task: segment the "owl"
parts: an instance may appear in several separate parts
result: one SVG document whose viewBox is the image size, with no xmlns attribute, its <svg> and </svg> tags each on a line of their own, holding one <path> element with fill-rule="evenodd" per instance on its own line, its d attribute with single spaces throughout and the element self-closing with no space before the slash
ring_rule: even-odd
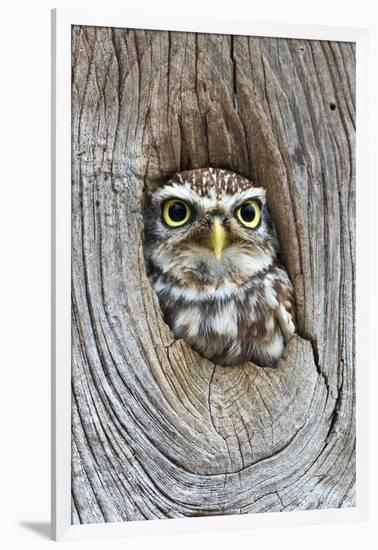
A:
<svg viewBox="0 0 378 550">
<path fill-rule="evenodd" d="M 221 169 L 208 168 L 183 171 L 176 174 L 163 186 L 148 196 L 145 209 L 145 258 L 148 276 L 159 301 L 163 316 L 176 338 L 182 338 L 195 350 L 216 364 L 235 365 L 250 361 L 262 367 L 274 367 L 283 352 L 286 343 L 295 332 L 293 288 L 286 270 L 281 261 L 279 246 L 266 202 L 265 190 L 238 174 Z"/>
</svg>

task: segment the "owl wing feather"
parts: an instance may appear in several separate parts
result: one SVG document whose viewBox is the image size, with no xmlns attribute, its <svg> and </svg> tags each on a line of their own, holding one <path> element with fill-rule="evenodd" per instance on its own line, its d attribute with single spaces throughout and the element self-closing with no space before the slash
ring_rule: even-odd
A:
<svg viewBox="0 0 378 550">
<path fill-rule="evenodd" d="M 295 326 L 293 321 L 293 317 L 291 311 L 285 307 L 283 303 L 279 303 L 279 305 L 276 311 L 276 317 L 286 344 L 291 338 L 295 333 Z"/>
<path fill-rule="evenodd" d="M 280 328 L 286 344 L 296 332 L 295 319 L 294 291 L 290 280 L 286 270 L 281 265 L 276 272 L 275 290 L 278 303 L 278 306 L 275 312 L 276 319 Z"/>
</svg>

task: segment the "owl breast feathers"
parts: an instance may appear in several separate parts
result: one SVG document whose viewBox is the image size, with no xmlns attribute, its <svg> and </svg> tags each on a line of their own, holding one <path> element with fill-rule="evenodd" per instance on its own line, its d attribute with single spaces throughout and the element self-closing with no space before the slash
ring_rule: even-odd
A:
<svg viewBox="0 0 378 550">
<path fill-rule="evenodd" d="M 293 289 L 286 270 L 280 261 L 279 246 L 267 207 L 264 189 L 253 185 L 251 181 L 237 174 L 219 169 L 209 168 L 179 172 L 166 184 L 148 197 L 145 212 L 145 256 L 148 275 L 158 298 L 164 318 L 176 337 L 184 339 L 192 348 L 215 363 L 233 365 L 251 361 L 258 365 L 273 367 L 282 354 L 285 344 L 295 331 Z"/>
</svg>

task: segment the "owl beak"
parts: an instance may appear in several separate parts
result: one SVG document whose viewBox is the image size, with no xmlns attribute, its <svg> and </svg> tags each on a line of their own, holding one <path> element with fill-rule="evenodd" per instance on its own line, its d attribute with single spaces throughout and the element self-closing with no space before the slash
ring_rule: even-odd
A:
<svg viewBox="0 0 378 550">
<path fill-rule="evenodd" d="M 213 222 L 212 230 L 210 236 L 210 243 L 215 255 L 216 259 L 218 260 L 221 258 L 222 252 L 226 245 L 227 239 L 226 231 L 223 226 L 219 217 L 214 217 Z"/>
</svg>

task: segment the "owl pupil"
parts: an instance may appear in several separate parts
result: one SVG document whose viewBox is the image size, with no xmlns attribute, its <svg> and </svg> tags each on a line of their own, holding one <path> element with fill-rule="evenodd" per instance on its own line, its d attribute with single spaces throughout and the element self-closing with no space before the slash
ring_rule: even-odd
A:
<svg viewBox="0 0 378 550">
<path fill-rule="evenodd" d="M 184 220 L 187 214 L 187 211 L 185 205 L 181 203 L 177 202 L 172 204 L 169 208 L 169 216 L 171 220 L 175 222 L 179 222 Z"/>
<path fill-rule="evenodd" d="M 252 204 L 248 203 L 242 206 L 240 210 L 240 214 L 242 218 L 245 222 L 251 222 L 254 220 L 256 213 L 255 208 Z"/>
</svg>

